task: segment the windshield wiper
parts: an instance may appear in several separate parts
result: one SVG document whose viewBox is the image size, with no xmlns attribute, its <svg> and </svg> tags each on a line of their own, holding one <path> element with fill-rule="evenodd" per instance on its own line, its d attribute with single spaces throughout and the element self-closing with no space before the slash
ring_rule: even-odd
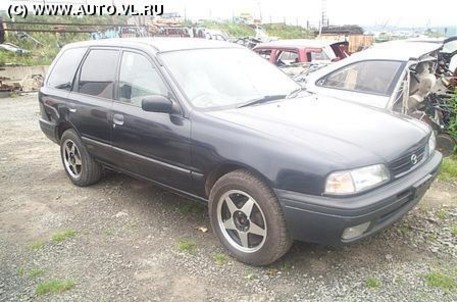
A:
<svg viewBox="0 0 457 302">
<path fill-rule="evenodd" d="M 237 107 L 238 108 L 240 108 L 258 104 L 260 104 L 285 98 L 287 96 L 285 95 L 266 95 L 268 96 L 263 96 L 263 97 L 251 100 Z"/>
<path fill-rule="evenodd" d="M 285 97 L 287 99 L 294 98 L 298 96 L 301 92 L 306 91 L 306 88 L 305 87 L 301 87 L 299 88 L 298 88 L 294 90 Z"/>
</svg>

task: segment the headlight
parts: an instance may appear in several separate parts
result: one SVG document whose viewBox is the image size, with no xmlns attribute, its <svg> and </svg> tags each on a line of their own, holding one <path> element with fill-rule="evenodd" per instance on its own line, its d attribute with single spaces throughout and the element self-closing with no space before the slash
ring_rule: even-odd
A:
<svg viewBox="0 0 457 302">
<path fill-rule="evenodd" d="M 332 173 L 327 177 L 325 189 L 325 193 L 332 194 L 346 194 L 357 193 L 381 184 L 389 180 L 389 173 L 386 167 L 382 164 L 374 165 L 347 171 L 340 171 Z"/>
<path fill-rule="evenodd" d="M 434 131 L 432 131 L 428 142 L 428 154 L 431 155 L 434 151 L 436 147 L 436 137 Z"/>
</svg>

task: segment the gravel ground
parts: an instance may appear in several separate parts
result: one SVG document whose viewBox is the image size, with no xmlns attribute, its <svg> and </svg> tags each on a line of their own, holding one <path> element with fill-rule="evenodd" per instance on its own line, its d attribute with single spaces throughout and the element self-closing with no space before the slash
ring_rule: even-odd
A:
<svg viewBox="0 0 457 302">
<path fill-rule="evenodd" d="M 275 264 L 264 268 L 249 267 L 238 262 L 226 254 L 211 231 L 203 232 L 210 226 L 205 207 L 162 190 L 152 185 L 112 172 L 107 173 L 99 184 L 86 188 L 78 188 L 69 182 L 60 163 L 58 146 L 46 139 L 37 126 L 38 107 L 36 94 L 0 100 L 0 301 L 245 301 L 457 301 L 457 182 L 436 182 L 421 203 L 400 222 L 376 236 L 357 244 L 338 249 L 295 243 L 290 252 Z M 75 286 L 61 293 L 37 294 L 37 286 L 51 279 L 72 280 Z M 52 241 L 53 234 L 63 230 L 74 230 L 76 235 L 59 242 Z M 448 277 L 447 283 L 434 283 L 429 280 L 438 272 Z M 178 248 L 183 240 L 191 244 L 189 249 Z"/>
</svg>

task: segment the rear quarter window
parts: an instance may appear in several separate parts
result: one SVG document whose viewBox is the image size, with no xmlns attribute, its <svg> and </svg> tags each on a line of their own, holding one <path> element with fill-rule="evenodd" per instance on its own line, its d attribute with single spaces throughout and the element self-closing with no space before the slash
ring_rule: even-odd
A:
<svg viewBox="0 0 457 302">
<path fill-rule="evenodd" d="M 74 48 L 64 51 L 62 54 L 57 60 L 51 72 L 47 81 L 47 86 L 53 88 L 65 90 L 71 90 L 76 71 L 87 49 L 85 48 Z"/>
</svg>

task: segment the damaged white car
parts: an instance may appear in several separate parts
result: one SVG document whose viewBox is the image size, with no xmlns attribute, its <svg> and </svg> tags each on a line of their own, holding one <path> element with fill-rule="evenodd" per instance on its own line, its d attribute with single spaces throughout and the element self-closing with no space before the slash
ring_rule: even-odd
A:
<svg viewBox="0 0 457 302">
<path fill-rule="evenodd" d="M 444 48 L 442 43 L 416 42 L 395 41 L 379 44 L 359 53 L 354 54 L 344 60 L 334 63 L 312 73 L 306 79 L 306 87 L 308 91 L 335 97 L 341 99 L 411 115 L 428 123 L 437 133 L 437 148 L 445 155 L 452 154 L 456 143 L 455 139 L 446 132 L 447 127 L 454 117 L 451 108 L 455 86 L 455 74 L 449 70 L 449 63 L 457 57 L 457 52 Z"/>
</svg>

